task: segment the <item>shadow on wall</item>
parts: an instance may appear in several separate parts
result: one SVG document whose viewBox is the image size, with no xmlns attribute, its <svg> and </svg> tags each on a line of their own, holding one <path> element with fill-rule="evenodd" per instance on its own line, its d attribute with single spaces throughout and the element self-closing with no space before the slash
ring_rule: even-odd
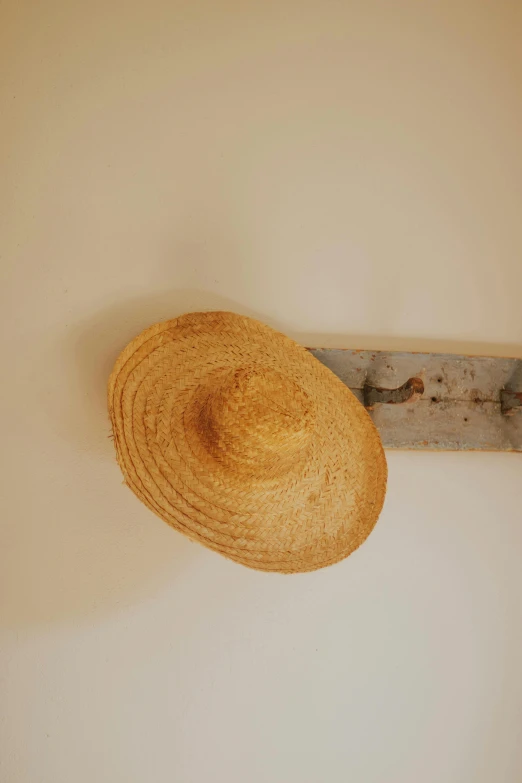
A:
<svg viewBox="0 0 522 783">
<path fill-rule="evenodd" d="M 123 484 L 111 441 L 106 399 L 107 380 L 115 360 L 125 345 L 143 329 L 158 321 L 169 319 L 188 311 L 223 309 L 234 311 L 257 318 L 284 332 L 304 345 L 372 349 L 434 350 L 453 352 L 513 354 L 513 346 L 494 346 L 379 337 L 300 333 L 283 321 L 278 321 L 211 292 L 186 289 L 162 292 L 117 303 L 68 329 L 65 342 L 58 346 L 59 360 L 65 364 L 66 384 L 62 396 L 45 411 L 65 451 L 64 458 L 80 464 L 70 473 L 76 477 L 64 486 L 58 477 L 55 491 L 60 493 L 60 503 L 56 513 L 48 513 L 53 521 L 42 530 L 38 514 L 21 513 L 13 548 L 17 553 L 7 580 L 9 593 L 17 595 L 16 605 L 4 620 L 9 628 L 63 622 L 73 617 L 91 619 L 94 614 L 107 613 L 140 603 L 157 594 L 161 588 L 173 584 L 200 557 L 216 557 L 172 530 L 143 506 Z M 83 475 L 89 475 L 91 484 L 84 482 Z M 83 470 L 83 460 L 88 462 L 88 470 Z"/>
</svg>

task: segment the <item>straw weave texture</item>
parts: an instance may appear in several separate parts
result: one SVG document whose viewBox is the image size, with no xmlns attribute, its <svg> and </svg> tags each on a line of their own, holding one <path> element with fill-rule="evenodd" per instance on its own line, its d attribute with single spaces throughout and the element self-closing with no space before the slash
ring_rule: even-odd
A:
<svg viewBox="0 0 522 783">
<path fill-rule="evenodd" d="M 117 458 L 128 486 L 151 510 L 177 530 L 233 560 L 259 570 L 290 573 L 317 569 L 345 558 L 363 542 L 374 527 L 384 501 L 387 471 L 381 440 L 369 416 L 346 386 L 299 344 L 255 320 L 227 312 L 192 313 L 150 327 L 128 345 L 117 360 L 109 382 L 108 398 Z"/>
</svg>

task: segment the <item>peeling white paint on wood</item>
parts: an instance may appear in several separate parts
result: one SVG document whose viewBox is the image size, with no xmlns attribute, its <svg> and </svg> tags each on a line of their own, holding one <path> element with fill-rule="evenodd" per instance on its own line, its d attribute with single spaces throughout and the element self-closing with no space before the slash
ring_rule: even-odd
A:
<svg viewBox="0 0 522 783">
<path fill-rule="evenodd" d="M 413 400 L 402 404 L 376 403 L 368 410 L 380 432 L 385 448 L 447 450 L 522 451 L 522 410 L 516 404 L 522 389 L 522 360 L 509 358 L 477 357 L 446 354 L 383 352 L 325 349 L 310 349 L 314 356 L 337 375 L 353 392 L 364 405 L 366 388 L 383 389 L 396 389 L 408 383 L 410 379 L 419 378 L 425 390 Z M 509 415 L 505 412 L 508 397 L 510 406 Z"/>
</svg>

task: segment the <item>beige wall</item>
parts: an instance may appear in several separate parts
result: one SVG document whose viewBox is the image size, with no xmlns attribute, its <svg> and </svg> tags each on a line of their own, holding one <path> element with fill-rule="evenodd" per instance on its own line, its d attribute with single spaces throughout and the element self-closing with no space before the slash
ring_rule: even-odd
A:
<svg viewBox="0 0 522 783">
<path fill-rule="evenodd" d="M 155 518 L 124 489 L 113 456 L 105 405 L 105 382 L 112 363 L 124 343 L 149 323 L 190 309 L 224 307 L 256 316 L 309 344 L 466 350 L 522 355 L 522 52 L 521 2 L 451 1 L 278 2 L 9 0 L 0 7 L 1 108 L 2 428 L 3 449 L 0 780 L 4 783 L 438 783 L 514 783 L 522 778 L 520 719 L 522 707 L 522 460 L 514 455 L 389 453 L 390 483 L 385 512 L 368 542 L 350 560 L 322 572 L 289 578 L 253 573 L 191 544 Z"/>
</svg>

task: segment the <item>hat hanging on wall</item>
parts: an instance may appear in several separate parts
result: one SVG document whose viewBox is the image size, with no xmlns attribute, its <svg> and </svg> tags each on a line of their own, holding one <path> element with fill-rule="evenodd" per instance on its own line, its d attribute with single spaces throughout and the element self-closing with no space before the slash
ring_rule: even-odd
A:
<svg viewBox="0 0 522 783">
<path fill-rule="evenodd" d="M 235 561 L 255 569 L 288 573 L 316 570 L 349 556 L 367 537 L 378 519 L 384 501 L 387 471 L 381 440 L 366 410 L 346 386 L 303 347 L 256 320 L 227 312 L 191 313 L 151 327 L 133 340 L 118 357 L 109 381 L 108 398 L 117 458 L 128 486 L 156 514 L 180 532 Z"/>
</svg>

